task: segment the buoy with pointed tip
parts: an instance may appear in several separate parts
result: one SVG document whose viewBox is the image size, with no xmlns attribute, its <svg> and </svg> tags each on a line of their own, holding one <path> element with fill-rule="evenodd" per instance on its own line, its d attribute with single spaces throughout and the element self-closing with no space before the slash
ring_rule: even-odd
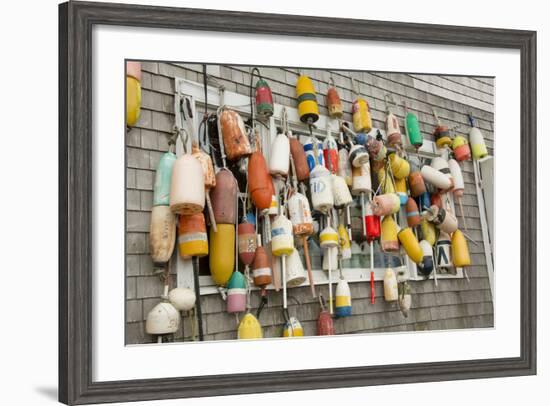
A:
<svg viewBox="0 0 550 406">
<path fill-rule="evenodd" d="M 225 154 L 230 161 L 235 161 L 243 157 L 249 156 L 252 152 L 251 146 L 245 129 L 242 117 L 235 111 L 231 109 L 222 107 L 218 112 L 218 128 L 223 140 Z"/>
<path fill-rule="evenodd" d="M 248 312 L 241 320 L 239 324 L 238 331 L 238 339 L 259 339 L 263 338 L 262 328 L 259 322 L 255 316 Z"/>
<path fill-rule="evenodd" d="M 135 125 L 140 117 L 141 103 L 141 86 L 140 82 L 142 77 L 141 70 L 141 66 L 140 62 L 127 61 L 126 64 L 126 125 L 130 127 Z"/>
<path fill-rule="evenodd" d="M 433 158 L 431 163 L 431 167 L 437 170 L 446 176 L 449 180 L 451 186 L 450 187 L 446 189 L 441 189 L 445 191 L 448 190 L 453 187 L 454 181 L 451 174 L 449 166 L 448 161 L 444 159 L 441 157 L 436 157 L 434 158 Z"/>
<path fill-rule="evenodd" d="M 163 205 L 168 206 L 170 203 L 170 192 L 173 168 L 177 158 L 175 154 L 169 151 L 163 154 L 158 164 L 155 176 L 155 180 L 153 190 L 153 206 Z"/>
<path fill-rule="evenodd" d="M 217 231 L 214 231 L 211 227 L 209 236 L 210 244 L 209 266 L 212 279 L 216 285 L 225 286 L 232 275 L 235 265 L 235 224 L 220 224 L 217 225 Z"/>
<path fill-rule="evenodd" d="M 283 337 L 287 338 L 292 337 L 303 337 L 304 335 L 303 327 L 299 321 L 296 317 L 293 316 L 289 318 L 289 319 L 285 324 L 283 330 Z"/>
<path fill-rule="evenodd" d="M 257 148 L 255 152 L 251 154 L 248 160 L 248 188 L 252 201 L 257 209 L 261 211 L 269 208 L 274 194 L 274 189 L 264 156 L 259 148 L 259 140 L 256 143 Z"/>
<path fill-rule="evenodd" d="M 351 195 L 348 187 L 344 179 L 337 175 L 332 175 L 332 191 L 334 203 L 334 207 L 340 209 L 345 207 L 353 202 L 353 199 Z"/>
<path fill-rule="evenodd" d="M 316 165 L 310 174 L 310 186 L 311 198 L 313 209 L 325 213 L 329 211 L 334 205 L 334 199 L 332 191 L 332 180 L 330 172 L 325 167 L 320 165 Z"/>
<path fill-rule="evenodd" d="M 398 288 L 397 279 L 394 270 L 388 267 L 385 272 L 384 279 L 384 297 L 385 301 L 389 302 L 398 300 Z"/>
<path fill-rule="evenodd" d="M 422 261 L 417 264 L 417 268 L 420 272 L 422 274 L 426 276 L 430 275 L 433 270 L 434 263 L 433 258 L 433 248 L 431 243 L 424 239 L 420 241 L 420 245 L 422 252 Z"/>
<path fill-rule="evenodd" d="M 449 165 L 450 171 L 454 181 L 453 188 L 453 195 L 458 201 L 464 226 L 467 229 L 462 202 L 462 197 L 464 193 L 464 182 L 462 172 L 459 165 L 457 161 L 453 159 L 449 159 Z"/>
<path fill-rule="evenodd" d="M 451 255 L 452 261 L 454 266 L 459 267 L 471 266 L 471 261 L 467 242 L 465 238 L 463 233 L 458 229 L 452 234 L 451 241 Z"/>
<path fill-rule="evenodd" d="M 290 160 L 290 146 L 288 137 L 285 134 L 279 133 L 275 138 L 272 144 L 271 149 L 269 164 L 269 171 L 272 176 L 281 176 L 286 177 L 288 176 Z"/>
<path fill-rule="evenodd" d="M 437 268 L 449 268 L 452 266 L 450 253 L 450 247 L 451 243 L 450 238 L 448 234 L 444 232 L 440 232 L 440 234 L 435 246 L 436 256 L 436 264 Z"/>
<path fill-rule="evenodd" d="M 246 310 L 246 299 L 247 293 L 246 284 L 246 280 L 243 274 L 238 271 L 234 271 L 232 275 L 227 284 L 227 313 L 235 313 L 242 312 Z"/>
<path fill-rule="evenodd" d="M 417 264 L 421 262 L 423 258 L 423 253 L 417 238 L 410 227 L 407 227 L 402 229 L 398 232 L 397 236 L 406 253 L 412 261 Z"/>
<path fill-rule="evenodd" d="M 468 116 L 470 122 L 471 128 L 469 135 L 470 142 L 472 151 L 472 155 L 474 160 L 478 160 L 483 158 L 488 155 L 487 147 L 483 136 L 481 132 L 475 125 L 475 121 L 472 115 L 470 113 Z"/>
<path fill-rule="evenodd" d="M 210 198 L 212 203 L 214 215 L 217 224 L 236 224 L 237 202 L 237 181 L 229 169 L 221 169 L 216 175 L 216 186 L 210 190 Z"/>
<path fill-rule="evenodd" d="M 178 311 L 183 312 L 191 310 L 195 305 L 196 300 L 196 296 L 194 291 L 188 288 L 179 287 L 172 289 L 169 293 L 168 298 L 170 302 Z"/>
<path fill-rule="evenodd" d="M 179 217 L 178 230 L 178 243 L 179 253 L 182 258 L 190 258 L 194 256 L 200 257 L 208 255 L 208 242 L 205 219 L 203 213 L 198 213 L 196 214 L 187 216 L 181 215 Z"/>
<path fill-rule="evenodd" d="M 382 251 L 387 252 L 398 252 L 399 250 L 398 231 L 398 227 L 391 215 L 386 215 L 383 219 L 381 223 L 381 229 L 380 244 Z"/>
<path fill-rule="evenodd" d="M 307 280 L 306 272 L 299 254 L 297 250 L 293 249 L 292 253 L 288 256 L 287 260 L 286 269 L 286 283 L 287 287 L 296 287 L 301 285 Z"/>
<path fill-rule="evenodd" d="M 176 237 L 176 216 L 173 214 L 168 206 L 153 206 L 151 213 L 150 232 L 149 236 L 150 244 L 150 252 L 153 263 L 157 266 L 162 266 L 170 260 L 174 249 Z"/>
<path fill-rule="evenodd" d="M 147 314 L 145 329 L 147 334 L 156 335 L 173 334 L 178 330 L 180 322 L 180 314 L 176 308 L 169 302 L 160 302 Z"/>
<path fill-rule="evenodd" d="M 335 317 L 344 317 L 352 315 L 352 309 L 351 294 L 349 286 L 346 280 L 342 276 L 337 285 L 335 293 L 336 298 L 335 301 Z"/>
</svg>

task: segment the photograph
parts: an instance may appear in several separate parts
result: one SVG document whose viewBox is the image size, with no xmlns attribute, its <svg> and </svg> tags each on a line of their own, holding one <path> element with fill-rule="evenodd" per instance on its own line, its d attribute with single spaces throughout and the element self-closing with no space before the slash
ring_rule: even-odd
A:
<svg viewBox="0 0 550 406">
<path fill-rule="evenodd" d="M 125 166 L 125 175 L 125 270 L 112 270 L 125 273 L 125 345 L 234 340 L 293 339 L 352 334 L 417 334 L 427 331 L 495 328 L 494 162 L 498 154 L 494 139 L 495 77 L 483 76 L 279 66 L 238 65 L 230 61 L 206 63 L 127 59 L 119 77 L 125 80 Z"/>
</svg>

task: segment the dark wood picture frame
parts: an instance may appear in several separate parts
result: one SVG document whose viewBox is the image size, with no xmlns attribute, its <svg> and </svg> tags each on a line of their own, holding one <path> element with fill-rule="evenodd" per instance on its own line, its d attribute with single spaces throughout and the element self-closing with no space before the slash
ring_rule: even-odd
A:
<svg viewBox="0 0 550 406">
<path fill-rule="evenodd" d="M 314 17 L 289 15 L 78 2 L 69 2 L 59 5 L 59 401 L 68 404 L 82 404 L 254 393 L 480 378 L 528 375 L 536 373 L 536 32 L 513 30 Z M 92 381 L 92 219 L 91 215 L 92 195 L 92 27 L 97 24 L 123 26 L 202 30 L 400 42 L 518 49 L 521 54 L 521 172 L 521 283 L 521 355 L 516 358 L 508 358 L 309 370 L 123 381 L 97 382 Z"/>
</svg>

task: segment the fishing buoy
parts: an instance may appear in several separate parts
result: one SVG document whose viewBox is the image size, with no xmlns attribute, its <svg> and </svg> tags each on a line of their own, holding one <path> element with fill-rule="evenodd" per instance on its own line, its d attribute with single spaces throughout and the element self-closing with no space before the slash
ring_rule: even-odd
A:
<svg viewBox="0 0 550 406">
<path fill-rule="evenodd" d="M 337 175 L 332 175 L 332 192 L 334 203 L 334 207 L 339 208 L 343 208 L 353 202 L 353 199 L 351 195 L 348 187 L 344 179 Z"/>
<path fill-rule="evenodd" d="M 449 166 L 448 161 L 440 157 L 436 157 L 434 158 L 433 158 L 431 163 L 431 167 L 437 170 L 448 178 L 451 185 L 449 188 L 443 190 L 447 190 L 451 188 L 452 187 L 454 182 L 451 174 Z"/>
<path fill-rule="evenodd" d="M 403 179 L 396 179 L 395 182 L 395 190 L 400 199 L 401 206 L 407 205 L 406 204 L 408 199 L 407 188 L 406 178 L 401 178 Z"/>
<path fill-rule="evenodd" d="M 389 193 L 385 194 L 374 196 L 372 203 L 373 213 L 378 216 L 387 216 L 398 212 L 400 208 L 400 199 L 398 195 L 394 193 Z"/>
<path fill-rule="evenodd" d="M 468 142 L 465 137 L 461 136 L 457 136 L 453 139 L 452 146 L 453 152 L 455 159 L 459 162 L 470 159 L 471 157 L 471 153 L 470 148 Z"/>
<path fill-rule="evenodd" d="M 459 267 L 471 266 L 471 261 L 467 242 L 464 235 L 461 231 L 457 229 L 452 235 L 451 242 L 451 255 L 452 261 L 454 266 Z"/>
<path fill-rule="evenodd" d="M 451 267 L 450 247 L 451 243 L 450 238 L 448 234 L 444 232 L 440 232 L 440 234 L 435 246 L 436 254 L 436 264 L 438 268 L 447 268 Z"/>
<path fill-rule="evenodd" d="M 395 153 L 390 153 L 389 158 L 390 166 L 395 179 L 404 179 L 409 175 L 410 171 L 410 166 L 408 162 L 404 159 L 400 157 Z"/>
<path fill-rule="evenodd" d="M 409 197 L 405 208 L 406 211 L 407 223 L 409 227 L 414 227 L 421 223 L 421 218 L 419 210 L 415 200 Z"/>
<path fill-rule="evenodd" d="M 268 211 L 268 215 L 271 216 L 276 216 L 279 212 L 279 205 L 277 199 L 278 198 L 274 195 L 272 195 L 271 203 Z"/>
<path fill-rule="evenodd" d="M 202 151 L 198 145 L 194 143 L 192 146 L 192 154 L 201 164 L 204 174 L 204 187 L 208 190 L 216 186 L 216 180 L 212 160 L 209 155 Z"/>
<path fill-rule="evenodd" d="M 375 215 L 374 215 L 371 204 L 368 204 L 365 208 L 365 215 L 364 220 L 366 233 L 365 238 L 370 243 L 377 239 L 381 236 L 381 230 L 380 217 Z"/>
<path fill-rule="evenodd" d="M 268 84 L 262 77 L 256 82 L 255 91 L 255 96 L 256 114 L 262 118 L 266 119 L 272 116 L 274 111 L 274 108 L 272 92 Z"/>
<path fill-rule="evenodd" d="M 351 243 L 348 231 L 342 222 L 338 227 L 339 243 L 340 247 L 340 251 L 342 260 L 351 259 L 352 254 L 351 253 Z"/>
<path fill-rule="evenodd" d="M 457 161 L 451 158 L 448 163 L 449 165 L 450 171 L 454 181 L 453 188 L 453 194 L 455 198 L 457 198 L 459 205 L 464 226 L 466 227 L 466 224 L 462 202 L 462 197 L 464 193 L 464 182 L 462 172 L 459 165 Z"/>
<path fill-rule="evenodd" d="M 412 298 L 411 294 L 410 285 L 406 281 L 398 284 L 399 305 L 400 309 L 403 315 L 407 318 L 409 313 L 412 302 Z"/>
<path fill-rule="evenodd" d="M 168 262 L 172 255 L 175 246 L 176 228 L 176 216 L 173 214 L 168 206 L 154 206 L 151 212 L 150 235 L 149 234 L 150 246 L 150 252 L 153 263 L 157 265 L 162 265 Z"/>
<path fill-rule="evenodd" d="M 344 317 L 352 315 L 352 309 L 351 294 L 349 286 L 346 280 L 341 277 L 337 285 L 335 293 L 336 297 L 335 302 L 335 317 Z"/>
<path fill-rule="evenodd" d="M 367 151 L 363 145 L 356 144 L 351 147 L 349 154 L 349 158 L 351 163 L 353 167 L 360 167 L 365 164 L 369 163 L 369 155 Z"/>
<path fill-rule="evenodd" d="M 272 282 L 272 273 L 270 264 L 270 260 L 267 253 L 265 249 L 261 244 L 261 235 L 257 234 L 257 247 L 255 252 L 253 265 L 252 267 L 253 281 L 256 286 L 264 288 Z"/>
<path fill-rule="evenodd" d="M 269 171 L 272 176 L 276 176 L 279 175 L 284 177 L 288 176 L 290 160 L 290 148 L 289 141 L 288 137 L 284 134 L 280 133 L 275 138 L 272 144 L 269 165 Z"/>
<path fill-rule="evenodd" d="M 288 321 L 285 324 L 283 330 L 283 337 L 300 337 L 304 336 L 304 333 L 302 325 L 296 317 L 290 317 Z"/>
<path fill-rule="evenodd" d="M 145 327 L 147 334 L 156 335 L 173 334 L 178 330 L 180 322 L 180 314 L 176 308 L 171 303 L 165 302 L 161 302 L 154 307 L 147 315 Z"/>
<path fill-rule="evenodd" d="M 382 140 L 377 138 L 381 138 L 381 133 L 377 128 L 376 132 L 376 136 L 371 135 L 374 130 L 368 136 L 366 142 L 366 146 L 368 153 L 370 157 L 373 161 L 382 163 L 385 159 L 387 154 L 387 149 Z"/>
<path fill-rule="evenodd" d="M 138 62 L 126 62 L 126 125 L 130 127 L 136 124 L 140 116 L 141 102 L 141 87 L 140 83 L 142 74 L 141 73 L 141 64 Z"/>
<path fill-rule="evenodd" d="M 326 102 L 329 116 L 334 119 L 341 119 L 343 116 L 343 105 L 333 81 L 330 77 L 326 98 Z"/>
<path fill-rule="evenodd" d="M 338 253 L 337 249 L 338 245 L 338 235 L 336 230 L 335 230 L 329 225 L 322 230 L 319 236 L 320 247 L 324 250 L 323 263 L 323 269 L 328 270 L 329 288 L 329 305 L 330 313 L 333 314 L 333 306 L 332 273 L 333 267 L 335 267 L 338 261 Z"/>
<path fill-rule="evenodd" d="M 381 185 L 381 189 L 382 193 L 387 194 L 394 194 L 395 190 L 393 182 L 391 176 L 388 171 L 387 172 L 385 168 L 380 168 L 377 173 L 378 180 L 380 185 Z"/>
<path fill-rule="evenodd" d="M 177 158 L 175 154 L 169 151 L 163 154 L 160 160 L 156 171 L 153 192 L 153 206 L 163 205 L 167 207 L 170 203 L 170 192 L 173 168 Z"/>
<path fill-rule="evenodd" d="M 415 197 L 419 197 L 421 195 L 426 192 L 426 188 L 423 177 L 422 176 L 420 171 L 414 171 L 416 172 L 411 172 L 408 179 L 409 181 L 409 186 L 411 194 L 411 196 Z"/>
<path fill-rule="evenodd" d="M 322 309 L 319 315 L 317 322 L 317 336 L 334 335 L 335 332 L 333 320 L 330 314 L 326 309 Z"/>
<path fill-rule="evenodd" d="M 238 329 L 238 339 L 259 339 L 263 338 L 262 328 L 259 322 L 255 316 L 248 312 L 241 320 Z"/>
<path fill-rule="evenodd" d="M 261 211 L 269 208 L 271 204 L 272 198 L 274 191 L 273 185 L 268 171 L 266 161 L 259 147 L 248 159 L 248 187 L 251 199 L 257 209 Z"/>
<path fill-rule="evenodd" d="M 316 122 L 319 118 L 319 113 L 315 89 L 313 83 L 309 77 L 305 75 L 301 75 L 298 79 L 296 85 L 296 90 L 298 101 L 298 111 L 300 119 L 303 123 L 312 124 Z"/>
<path fill-rule="evenodd" d="M 442 198 L 440 193 L 434 193 L 430 195 L 430 205 L 434 205 L 438 207 L 439 208 L 443 208 L 443 203 Z"/>
<path fill-rule="evenodd" d="M 366 100 L 362 98 L 357 98 L 352 105 L 352 119 L 355 132 L 369 132 L 372 127 L 372 121 L 369 110 L 369 106 Z"/>
<path fill-rule="evenodd" d="M 200 162 L 190 154 L 182 154 L 174 163 L 171 182 L 170 195 L 170 209 L 175 213 L 185 215 L 195 214 L 203 211 L 205 203 L 204 173 Z"/>
<path fill-rule="evenodd" d="M 389 215 L 384 217 L 381 223 L 381 229 L 380 244 L 382 251 L 387 252 L 395 252 L 399 251 L 398 230 L 397 224 L 396 224 L 391 215 Z"/>
<path fill-rule="evenodd" d="M 408 110 L 406 101 L 404 102 L 405 110 L 406 111 L 405 124 L 406 131 L 410 144 L 418 150 L 423 144 L 423 137 L 420 128 L 417 116 Z"/>
<path fill-rule="evenodd" d="M 290 151 L 292 158 L 294 162 L 294 166 L 296 173 L 297 180 L 301 182 L 305 181 L 309 178 L 310 170 L 304 148 L 298 139 L 294 137 L 289 137 L 289 141 Z"/>
<path fill-rule="evenodd" d="M 402 229 L 398 232 L 397 236 L 406 253 L 412 261 L 417 264 L 421 262 L 423 258 L 423 253 L 419 243 L 411 228 L 407 226 L 407 228 Z"/>
<path fill-rule="evenodd" d="M 218 113 L 218 128 L 222 136 L 224 147 L 224 151 L 228 159 L 232 161 L 248 156 L 252 153 L 251 147 L 245 130 L 244 123 L 240 115 L 234 110 L 222 107 Z"/>
<path fill-rule="evenodd" d="M 386 120 L 386 126 L 387 142 L 390 147 L 396 147 L 402 145 L 402 137 L 400 128 L 399 123 L 397 117 L 393 113 L 388 110 Z"/>
<path fill-rule="evenodd" d="M 318 141 L 313 139 L 312 137 L 308 137 L 306 141 L 303 146 L 305 153 L 308 166 L 310 173 L 317 164 L 322 166 L 324 161 L 324 156 L 322 147 L 322 143 Z M 315 148 L 314 143 L 316 143 L 317 155 L 315 155 Z"/>
<path fill-rule="evenodd" d="M 178 234 L 178 245 L 180 256 L 183 258 L 190 258 L 195 256 L 200 257 L 208 255 L 208 243 L 205 219 L 203 213 L 198 213 L 196 214 L 187 216 L 181 215 L 179 217 Z"/>
<path fill-rule="evenodd" d="M 221 169 L 216 175 L 216 186 L 210 190 L 210 197 L 212 204 L 215 219 L 217 224 L 236 224 L 237 202 L 237 181 L 229 169 Z"/>
<path fill-rule="evenodd" d="M 431 198 L 429 193 L 428 192 L 424 192 L 419 198 L 420 207 L 419 207 L 421 211 L 423 211 L 429 209 L 431 206 Z"/>
<path fill-rule="evenodd" d="M 450 234 L 454 233 L 458 227 L 458 223 L 456 217 L 452 213 L 447 210 L 440 208 L 436 206 L 431 206 L 426 214 L 426 219 L 431 222 L 439 229 L 443 232 Z"/>
<path fill-rule="evenodd" d="M 287 256 L 293 253 L 294 248 L 294 244 L 292 230 L 292 225 L 291 221 L 286 218 L 287 217 L 282 214 L 276 217 L 271 226 L 271 232 L 272 237 L 271 242 L 272 254 L 276 256 Z"/>
<path fill-rule="evenodd" d="M 313 220 L 307 198 L 303 195 L 301 193 L 295 192 L 288 200 L 287 204 L 289 216 L 293 227 L 293 233 L 297 236 L 313 234 Z"/>
<path fill-rule="evenodd" d="M 425 219 L 423 219 L 420 224 L 421 224 L 421 231 L 423 239 L 427 241 L 431 246 L 434 246 L 436 242 L 436 232 L 434 224 Z"/>
<path fill-rule="evenodd" d="M 238 243 L 238 248 L 239 258 L 241 259 L 242 263 L 248 266 L 252 264 L 254 256 L 256 249 L 256 237 L 255 228 L 253 224 L 246 222 L 239 224 L 237 229 Z"/>
<path fill-rule="evenodd" d="M 334 198 L 332 192 L 332 181 L 330 172 L 325 167 L 320 165 L 316 165 L 310 174 L 310 184 L 311 198 L 313 209 L 325 213 L 334 206 Z"/>
<path fill-rule="evenodd" d="M 396 276 L 394 270 L 390 268 L 387 268 L 384 277 L 384 299 L 389 302 L 398 300 L 398 289 Z"/>
<path fill-rule="evenodd" d="M 246 295 L 247 297 L 246 281 L 244 275 L 238 271 L 234 271 L 232 275 L 227 284 L 227 313 L 235 313 L 242 312 L 246 310 Z"/>
<path fill-rule="evenodd" d="M 359 167 L 354 167 L 352 170 L 352 192 L 354 195 L 358 195 L 372 192 L 372 187 L 370 167 L 369 161 Z"/>
<path fill-rule="evenodd" d="M 338 176 L 342 177 L 345 181 L 348 186 L 352 186 L 352 167 L 351 163 L 349 159 L 349 154 L 347 148 L 343 148 L 338 151 L 338 162 L 339 160 L 338 169 Z"/>
<path fill-rule="evenodd" d="M 448 147 L 451 145 L 452 141 L 450 136 L 450 132 L 448 127 L 442 124 L 435 110 L 432 107 L 432 111 L 436 120 L 438 124 L 434 130 L 433 134 L 437 147 L 440 148 Z"/>
<path fill-rule="evenodd" d="M 338 173 L 339 163 L 338 154 L 338 150 L 336 142 L 332 136 L 332 135 L 328 134 L 325 138 L 323 144 L 324 163 L 326 168 L 332 173 L 334 174 Z"/>
<path fill-rule="evenodd" d="M 210 247 L 209 264 L 211 276 L 215 284 L 221 286 L 225 286 L 232 275 L 235 265 L 235 224 L 220 224 L 217 225 L 217 232 L 210 228 L 209 241 L 210 239 Z"/>
<path fill-rule="evenodd" d="M 422 251 L 422 261 L 417 264 L 417 268 L 420 272 L 422 274 L 426 276 L 430 275 L 433 270 L 434 263 L 433 258 L 433 251 L 432 244 L 426 240 L 422 240 L 420 243 L 420 247 Z"/>
<path fill-rule="evenodd" d="M 488 155 L 488 153 L 484 138 L 480 130 L 475 126 L 475 122 L 473 117 L 470 113 L 468 116 L 470 122 L 471 128 L 469 135 L 470 142 L 472 150 L 472 155 L 474 160 L 478 160 L 483 158 Z"/>
<path fill-rule="evenodd" d="M 288 256 L 287 260 L 286 269 L 286 283 L 287 287 L 296 287 L 302 285 L 306 280 L 307 276 L 302 262 L 299 254 L 297 250 L 293 249 L 292 253 Z"/>
<path fill-rule="evenodd" d="M 195 292 L 191 289 L 178 287 L 173 289 L 169 292 L 168 299 L 170 302 L 178 311 L 183 312 L 191 310 L 195 306 L 196 298 Z"/>
<path fill-rule="evenodd" d="M 424 165 L 421 170 L 421 174 L 424 180 L 429 183 L 441 190 L 448 190 L 452 185 L 450 178 L 447 175 L 431 166 L 427 165 Z"/>
</svg>

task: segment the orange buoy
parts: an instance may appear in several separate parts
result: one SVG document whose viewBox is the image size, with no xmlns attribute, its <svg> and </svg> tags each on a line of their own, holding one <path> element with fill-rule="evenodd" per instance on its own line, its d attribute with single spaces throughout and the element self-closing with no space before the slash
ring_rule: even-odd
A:
<svg viewBox="0 0 550 406">
<path fill-rule="evenodd" d="M 183 258 L 190 258 L 194 256 L 202 257 L 203 256 L 208 255 L 208 243 L 205 219 L 202 212 L 192 215 L 179 215 L 178 238 L 178 244 L 180 256 Z"/>
<path fill-rule="evenodd" d="M 239 257 L 243 263 L 247 266 L 251 265 L 254 258 L 255 253 L 256 249 L 256 239 L 255 228 L 252 223 L 245 222 L 239 224 L 237 229 L 238 243 L 238 249 Z"/>
<path fill-rule="evenodd" d="M 248 163 L 248 188 L 252 201 L 258 210 L 264 210 L 270 207 L 274 193 L 273 185 L 267 168 L 267 164 L 261 150 L 257 149 L 249 158 Z"/>
<path fill-rule="evenodd" d="M 418 206 L 413 198 L 409 197 L 407 201 L 405 209 L 406 209 L 406 211 L 407 223 L 409 227 L 413 227 L 421 223 L 421 217 L 419 211 Z"/>
<path fill-rule="evenodd" d="M 271 262 L 269 258 L 268 254 L 266 250 L 261 244 L 261 235 L 257 235 L 257 247 L 255 252 L 253 264 L 252 269 L 253 280 L 255 285 L 264 288 L 272 282 L 272 273 L 270 264 Z"/>
<path fill-rule="evenodd" d="M 326 100 L 328 112 L 330 117 L 334 119 L 341 119 L 343 116 L 343 107 L 342 102 L 339 96 L 333 80 L 331 77 L 329 81 L 329 86 L 327 91 Z"/>
<path fill-rule="evenodd" d="M 309 166 L 308 166 L 306 154 L 302 145 L 298 139 L 289 135 L 290 152 L 294 163 L 294 167 L 298 181 L 302 182 L 308 179 L 310 174 Z"/>
<path fill-rule="evenodd" d="M 237 160 L 242 157 L 246 157 L 252 153 L 251 147 L 245 130 L 244 123 L 240 115 L 235 111 L 227 108 L 223 108 L 218 113 L 219 130 L 222 136 L 224 147 L 224 152 L 229 160 Z"/>
</svg>

